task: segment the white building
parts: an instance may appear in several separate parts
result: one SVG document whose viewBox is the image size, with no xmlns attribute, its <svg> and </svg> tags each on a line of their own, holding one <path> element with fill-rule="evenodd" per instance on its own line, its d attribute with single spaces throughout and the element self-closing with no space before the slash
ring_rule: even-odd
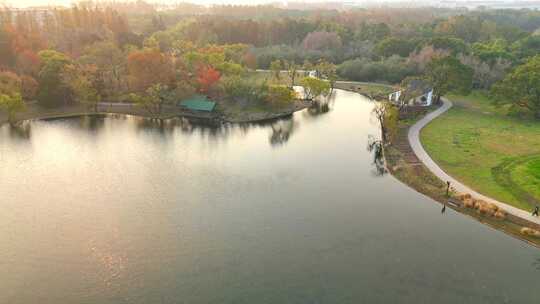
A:
<svg viewBox="0 0 540 304">
<path fill-rule="evenodd" d="M 389 95 L 389 101 L 396 103 L 403 103 L 408 106 L 431 106 L 433 103 L 433 88 L 428 85 L 422 80 L 415 79 L 415 80 L 410 81 L 407 88 L 403 90 L 397 91 Z M 403 100 L 403 92 L 405 92 L 407 100 Z"/>
</svg>

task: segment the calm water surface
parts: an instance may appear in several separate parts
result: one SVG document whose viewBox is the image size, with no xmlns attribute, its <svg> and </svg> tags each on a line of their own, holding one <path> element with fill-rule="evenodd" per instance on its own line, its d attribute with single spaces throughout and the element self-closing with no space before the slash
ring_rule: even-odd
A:
<svg viewBox="0 0 540 304">
<path fill-rule="evenodd" d="M 369 136 L 378 136 L 377 126 L 370 117 L 372 103 L 357 94 L 338 91 L 328 108 L 296 113 L 291 119 L 261 126 L 231 126 L 220 129 L 201 128 L 176 120 L 159 125 L 139 118 L 121 116 L 91 117 L 31 122 L 25 129 L 13 130 L 6 126 L 0 128 L 0 303 L 19 304 L 118 303 L 540 303 L 540 251 L 506 235 L 450 210 L 441 215 L 439 205 L 406 187 L 388 175 L 379 176 L 373 162 L 373 154 L 366 149 Z"/>
</svg>

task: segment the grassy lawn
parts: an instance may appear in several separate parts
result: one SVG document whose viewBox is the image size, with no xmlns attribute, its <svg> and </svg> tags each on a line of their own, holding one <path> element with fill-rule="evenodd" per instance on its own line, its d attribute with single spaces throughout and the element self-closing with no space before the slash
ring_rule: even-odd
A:
<svg viewBox="0 0 540 304">
<path fill-rule="evenodd" d="M 354 91 L 366 96 L 370 96 L 376 99 L 382 99 L 386 100 L 388 97 L 388 95 L 396 91 L 396 88 L 389 85 L 384 84 L 370 83 L 365 83 L 357 82 L 359 83 L 349 82 L 343 82 L 341 83 L 339 82 L 335 84 L 336 88 L 345 90 Z"/>
<path fill-rule="evenodd" d="M 535 203 L 540 201 L 540 121 L 507 115 L 508 109 L 494 107 L 488 98 L 480 93 L 475 93 L 468 96 L 448 96 L 454 103 L 454 107 L 446 113 L 429 124 L 421 133 L 421 141 L 430 155 L 445 171 L 477 191 L 523 209 L 530 210 Z"/>
<path fill-rule="evenodd" d="M 540 201 L 540 156 L 536 155 L 531 158 L 525 158 L 525 162 L 519 162 L 509 173 L 514 187 L 526 192 L 531 195 L 536 202 Z"/>
<path fill-rule="evenodd" d="M 289 76 L 287 72 L 282 71 L 280 74 L 280 79 L 275 79 L 270 71 L 250 71 L 247 75 L 248 79 L 252 80 L 258 83 L 262 83 L 262 82 L 266 81 L 271 84 L 273 84 L 290 85 L 291 81 Z M 300 79 L 304 77 L 304 73 L 299 73 L 295 80 L 297 86 Z"/>
</svg>

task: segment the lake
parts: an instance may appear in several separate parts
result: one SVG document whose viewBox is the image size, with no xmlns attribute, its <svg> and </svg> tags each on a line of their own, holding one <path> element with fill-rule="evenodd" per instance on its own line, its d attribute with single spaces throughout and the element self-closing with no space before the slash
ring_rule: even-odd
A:
<svg viewBox="0 0 540 304">
<path fill-rule="evenodd" d="M 379 136 L 377 124 L 371 116 L 372 102 L 357 94 L 338 90 L 326 106 L 295 113 L 292 118 L 260 125 L 229 125 L 219 128 L 197 126 L 178 119 L 160 123 L 129 116 L 110 115 L 28 122 L 22 129 L 0 128 L 0 303 L 20 304 L 115 303 L 525 303 L 538 303 L 540 299 L 540 253 L 538 249 L 449 209 L 441 214 L 441 205 L 407 187 L 374 165 L 374 153 L 367 149 L 368 143 Z"/>
</svg>

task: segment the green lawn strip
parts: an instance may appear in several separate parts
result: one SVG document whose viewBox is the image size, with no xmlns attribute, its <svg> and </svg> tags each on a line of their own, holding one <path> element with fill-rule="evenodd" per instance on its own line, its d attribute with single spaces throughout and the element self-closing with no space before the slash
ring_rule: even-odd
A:
<svg viewBox="0 0 540 304">
<path fill-rule="evenodd" d="M 527 161 L 522 163 L 518 163 L 510 173 L 511 179 L 519 189 L 524 191 L 530 195 L 535 200 L 534 204 L 540 203 L 540 155 L 537 155 Z"/>
<path fill-rule="evenodd" d="M 426 150 L 434 160 L 446 171 L 451 175 L 477 191 L 526 210 L 530 210 L 530 204 L 519 199 L 505 186 L 498 183 L 492 172 L 493 168 L 510 158 L 515 158 L 526 155 L 540 154 L 540 122 L 506 116 L 506 110 L 493 106 L 485 96 L 477 93 L 470 96 L 452 96 L 448 97 L 455 103 L 454 107 L 424 128 L 421 133 L 421 140 Z"/>
<path fill-rule="evenodd" d="M 377 97 L 382 98 L 382 97 L 386 98 L 390 94 L 396 91 L 396 89 L 389 85 L 373 83 L 359 83 L 339 82 L 335 84 L 335 88 L 347 90 L 357 92 L 364 95 Z"/>
<path fill-rule="evenodd" d="M 271 71 L 251 71 L 247 73 L 247 79 L 248 79 L 257 83 L 261 83 L 266 82 L 270 84 L 281 85 L 290 85 L 291 81 L 288 72 L 281 71 L 279 79 L 276 79 Z M 300 79 L 304 77 L 304 73 L 299 73 L 295 80 L 297 86 Z"/>
<path fill-rule="evenodd" d="M 506 189 L 520 202 L 527 203 L 529 209 L 540 203 L 539 198 L 534 194 L 537 190 L 530 187 L 531 184 L 536 178 L 528 175 L 527 164 L 532 161 L 539 158 L 539 155 L 534 155 L 532 156 L 522 156 L 514 158 L 510 158 L 505 160 L 497 166 L 493 168 L 492 173 L 497 183 Z"/>
</svg>

